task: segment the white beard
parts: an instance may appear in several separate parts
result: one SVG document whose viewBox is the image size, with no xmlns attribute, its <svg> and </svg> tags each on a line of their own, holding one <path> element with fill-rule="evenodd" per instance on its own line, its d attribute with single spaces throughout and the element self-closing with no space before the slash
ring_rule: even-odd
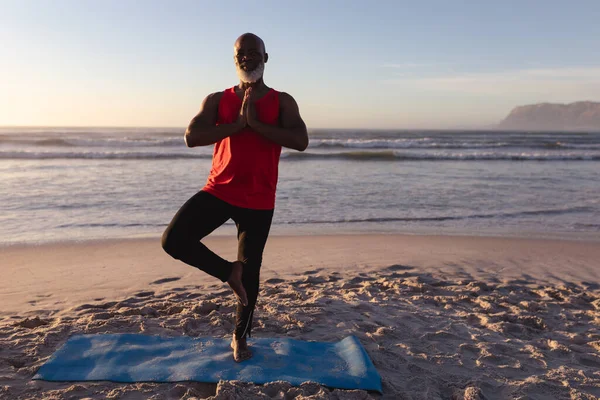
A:
<svg viewBox="0 0 600 400">
<path fill-rule="evenodd" d="M 252 71 L 245 71 L 238 66 L 236 66 L 237 74 L 240 80 L 245 83 L 254 83 L 259 80 L 263 76 L 264 70 L 264 62 L 262 62 Z"/>
</svg>

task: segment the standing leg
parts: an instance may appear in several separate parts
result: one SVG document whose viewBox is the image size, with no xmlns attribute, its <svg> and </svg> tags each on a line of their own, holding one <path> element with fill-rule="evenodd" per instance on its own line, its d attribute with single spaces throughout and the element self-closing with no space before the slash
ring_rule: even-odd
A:
<svg viewBox="0 0 600 400">
<path fill-rule="evenodd" d="M 233 218 L 238 228 L 238 260 L 244 264 L 242 282 L 247 294 L 248 302 L 246 306 L 239 302 L 236 311 L 236 320 L 233 343 L 234 357 L 239 362 L 252 356 L 246 345 L 246 336 L 251 336 L 252 320 L 259 291 L 259 279 L 263 253 L 269 233 L 273 216 L 275 210 L 255 210 L 236 208 Z"/>
<path fill-rule="evenodd" d="M 229 279 L 232 272 L 232 263 L 223 259 L 199 241 L 212 232 L 232 217 L 233 206 L 221 200 L 206 192 L 201 191 L 192 197 L 180 208 L 162 235 L 162 247 L 169 255 L 201 270 L 225 282 Z"/>
</svg>

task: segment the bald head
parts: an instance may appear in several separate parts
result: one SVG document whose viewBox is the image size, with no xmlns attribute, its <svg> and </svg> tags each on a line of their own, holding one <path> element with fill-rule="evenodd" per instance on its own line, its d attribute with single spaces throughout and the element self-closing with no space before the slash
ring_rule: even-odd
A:
<svg viewBox="0 0 600 400">
<path fill-rule="evenodd" d="M 252 33 L 246 33 L 238 37 L 234 45 L 234 51 L 244 45 L 254 47 L 258 49 L 264 54 L 266 54 L 266 50 L 264 42 L 261 38 L 256 35 Z"/>
<path fill-rule="evenodd" d="M 261 79 L 264 71 L 264 65 L 268 59 L 268 55 L 265 50 L 265 46 L 263 40 L 255 34 L 249 33 L 245 33 L 238 38 L 234 45 L 234 60 L 238 75 L 241 81 L 247 83 L 254 83 Z"/>
</svg>

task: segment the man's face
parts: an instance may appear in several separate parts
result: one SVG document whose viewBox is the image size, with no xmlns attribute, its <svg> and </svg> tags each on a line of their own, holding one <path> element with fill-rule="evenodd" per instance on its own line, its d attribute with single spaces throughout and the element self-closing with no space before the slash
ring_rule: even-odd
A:
<svg viewBox="0 0 600 400">
<path fill-rule="evenodd" d="M 248 36 L 250 37 L 244 37 L 235 44 L 234 49 L 234 61 L 239 78 L 244 82 L 249 83 L 253 83 L 262 77 L 264 69 L 265 55 L 262 43 L 254 37 Z"/>
</svg>

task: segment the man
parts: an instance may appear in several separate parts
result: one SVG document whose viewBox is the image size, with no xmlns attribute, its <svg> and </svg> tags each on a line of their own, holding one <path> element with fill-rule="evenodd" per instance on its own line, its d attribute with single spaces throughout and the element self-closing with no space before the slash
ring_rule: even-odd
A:
<svg viewBox="0 0 600 400">
<path fill-rule="evenodd" d="M 308 145 L 307 128 L 300 115 L 297 103 L 290 95 L 267 87 L 263 79 L 264 66 L 268 59 L 264 43 L 257 35 L 246 33 L 237 39 L 234 46 L 234 61 L 240 81 L 238 85 L 224 91 L 210 94 L 204 99 L 199 112 L 191 121 L 185 133 L 185 141 L 188 147 L 205 146 L 215 144 L 212 166 L 206 185 L 180 208 L 163 234 L 162 246 L 168 254 L 229 284 L 238 299 L 235 328 L 231 345 L 235 361 L 240 362 L 251 357 L 246 338 L 251 332 L 253 314 L 259 290 L 259 276 L 263 252 L 269 232 L 274 211 L 279 159 L 282 147 L 304 151 Z M 238 255 L 236 261 L 228 262 L 210 250 L 199 241 L 231 218 L 235 222 L 238 232 Z"/>
</svg>

